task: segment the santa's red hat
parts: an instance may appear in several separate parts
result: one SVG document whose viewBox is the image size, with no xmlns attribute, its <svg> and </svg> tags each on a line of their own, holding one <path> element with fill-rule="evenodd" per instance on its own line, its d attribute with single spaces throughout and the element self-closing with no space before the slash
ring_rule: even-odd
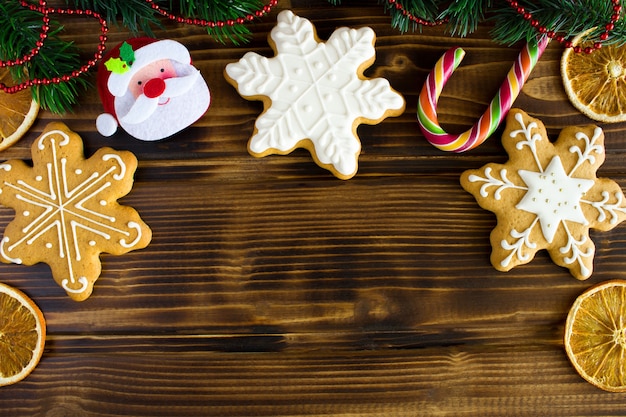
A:
<svg viewBox="0 0 626 417">
<path fill-rule="evenodd" d="M 115 97 L 124 96 L 128 91 L 128 86 L 131 79 L 140 69 L 156 61 L 166 59 L 177 61 L 184 64 L 191 64 L 191 58 L 188 50 L 181 43 L 171 40 L 159 40 L 147 37 L 133 38 L 121 43 L 107 53 L 100 62 L 97 75 L 97 87 L 104 109 L 104 113 L 99 115 L 96 120 L 97 131 L 105 136 L 110 136 L 116 132 L 118 125 L 118 121 L 114 107 Z"/>
</svg>

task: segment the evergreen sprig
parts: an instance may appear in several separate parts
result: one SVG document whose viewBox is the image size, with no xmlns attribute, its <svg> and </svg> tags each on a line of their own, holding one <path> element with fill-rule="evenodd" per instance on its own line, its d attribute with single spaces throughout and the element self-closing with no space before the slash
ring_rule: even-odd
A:
<svg viewBox="0 0 626 417">
<path fill-rule="evenodd" d="M 405 15 L 405 10 L 413 16 L 432 22 L 446 20 L 446 29 L 453 36 L 465 37 L 474 32 L 480 23 L 488 23 L 493 26 L 492 35 L 494 41 L 507 45 L 522 41 L 531 41 L 537 38 L 537 30 L 504 0 L 396 0 L 393 5 L 387 0 L 378 1 L 391 16 L 391 25 L 402 32 L 419 29 L 420 25 Z M 613 3 L 609 0 L 518 0 L 517 3 L 529 12 L 545 27 L 561 34 L 568 38 L 595 28 L 589 35 L 589 40 L 598 41 L 613 13 Z M 626 44 L 626 19 L 622 18 L 615 25 L 606 44 Z M 342 0 L 328 0 L 331 4 L 340 5 Z M 619 2 L 624 6 L 626 0 Z"/>
<path fill-rule="evenodd" d="M 121 25 L 133 33 L 145 33 L 153 37 L 153 27 L 162 28 L 163 19 L 159 13 L 152 9 L 151 5 L 145 0 L 65 0 L 75 7 L 85 10 L 92 10 L 101 14 L 110 23 Z M 262 0 L 242 0 L 238 1 L 226 0 L 155 0 L 154 2 L 162 9 L 180 17 L 217 22 L 245 18 L 250 14 L 263 8 L 266 3 Z M 245 42 L 249 39 L 251 32 L 245 24 L 238 24 L 233 26 L 225 25 L 221 27 L 206 27 L 207 33 L 215 40 L 222 43 L 231 42 L 235 45 Z"/>
<path fill-rule="evenodd" d="M 420 29 L 420 25 L 406 16 L 402 10 L 428 21 L 446 20 L 446 27 L 451 36 L 468 36 L 483 22 L 491 24 L 493 41 L 505 44 L 513 44 L 519 41 L 537 40 L 537 31 L 504 0 L 396 0 L 399 9 L 387 0 L 379 0 L 383 11 L 390 14 L 392 26 L 402 32 Z M 613 3 L 608 0 L 518 0 L 518 4 L 528 10 L 541 25 L 568 38 L 595 28 L 589 35 L 591 40 L 598 40 L 613 13 Z M 80 52 L 73 43 L 60 39 L 63 27 L 58 21 L 51 22 L 51 30 L 39 54 L 24 66 L 12 67 L 12 74 L 17 84 L 29 78 L 50 79 L 70 73 L 81 66 Z M 42 21 L 42 14 L 20 6 L 17 0 L 2 0 L 0 4 L 0 60 L 13 60 L 28 53 L 39 39 Z M 162 28 L 163 17 L 144 0 L 65 0 L 69 8 L 92 10 L 102 15 L 110 25 L 121 25 L 134 35 L 142 33 L 152 36 L 154 28 Z M 155 0 L 159 7 L 176 15 L 210 21 L 226 21 L 245 17 L 263 7 L 267 0 Z M 34 97 L 42 107 L 56 113 L 68 111 L 76 103 L 79 93 L 90 85 L 84 76 L 63 83 L 44 85 L 32 89 Z M 207 29 L 207 33 L 218 42 L 238 44 L 248 40 L 252 32 L 247 25 L 226 26 Z M 606 42 L 610 44 L 626 44 L 626 18 L 619 19 Z M 331 4 L 339 5 L 342 0 L 328 0 Z"/>
<path fill-rule="evenodd" d="M 48 79 L 70 73 L 82 65 L 79 55 L 80 51 L 70 42 L 62 41 L 58 35 L 64 29 L 58 22 L 50 21 L 51 30 L 45 42 L 38 55 L 25 65 L 10 67 L 11 74 L 17 85 L 29 79 Z M 2 1 L 0 5 L 0 61 L 11 61 L 24 56 L 31 51 L 39 39 L 42 23 L 42 13 L 31 11 L 20 6 L 17 1 Z M 32 88 L 33 97 L 37 100 L 42 108 L 58 113 L 65 111 L 75 104 L 79 92 L 88 86 L 88 82 L 83 78 L 74 78 L 68 82 L 54 85 L 43 85 Z"/>
</svg>

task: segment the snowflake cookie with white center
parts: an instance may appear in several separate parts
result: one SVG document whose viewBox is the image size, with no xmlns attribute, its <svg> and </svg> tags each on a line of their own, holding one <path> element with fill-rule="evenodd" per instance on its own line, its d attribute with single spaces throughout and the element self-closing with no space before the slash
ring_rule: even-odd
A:
<svg viewBox="0 0 626 417">
<path fill-rule="evenodd" d="M 492 248 L 491 262 L 497 270 L 507 271 L 518 265 L 530 262 L 539 250 L 546 249 L 555 263 L 569 269 L 572 275 L 581 281 L 592 275 L 595 246 L 589 235 L 590 228 L 607 231 L 615 227 L 626 218 L 626 203 L 623 192 L 615 181 L 605 178 L 596 178 L 596 172 L 605 160 L 603 130 L 596 126 L 568 127 L 563 130 L 554 144 L 549 140 L 544 126 L 541 122 L 516 109 L 512 109 L 507 117 L 502 143 L 510 158 L 505 164 L 490 163 L 479 169 L 463 172 L 460 185 L 474 196 L 481 207 L 496 214 L 497 224 L 490 236 Z"/>
<path fill-rule="evenodd" d="M 42 261 L 50 266 L 54 280 L 76 301 L 82 301 L 88 298 L 92 292 L 94 283 L 101 273 L 100 253 L 121 254 L 146 247 L 152 238 L 151 230 L 142 220 L 134 208 L 118 204 L 117 200 L 130 192 L 137 163 L 136 157 L 128 151 L 118 151 L 108 148 L 101 148 L 88 159 L 84 158 L 82 139 L 62 123 L 55 122 L 49 124 L 31 147 L 33 167 L 20 160 L 12 160 L 0 164 L 0 204 L 15 209 L 15 216 L 5 229 L 4 237 L 0 242 L 0 258 L 1 262 L 32 265 Z"/>
<path fill-rule="evenodd" d="M 375 34 L 371 28 L 352 29 L 344 27 L 335 30 L 326 43 L 320 42 L 311 23 L 287 10 L 278 14 L 278 25 L 271 31 L 269 42 L 275 52 L 275 57 L 269 59 L 250 51 L 236 63 L 228 64 L 225 69 L 225 77 L 238 91 L 241 96 L 247 99 L 264 101 L 264 111 L 257 119 L 254 131 L 248 143 L 248 150 L 253 156 L 260 157 L 272 154 L 287 154 L 297 148 L 307 148 L 317 164 L 329 170 L 338 178 L 348 179 L 356 175 L 361 145 L 356 131 L 359 124 L 377 124 L 387 117 L 400 115 L 405 109 L 404 98 L 390 87 L 389 81 L 382 78 L 367 79 L 362 74 L 375 60 Z"/>
</svg>

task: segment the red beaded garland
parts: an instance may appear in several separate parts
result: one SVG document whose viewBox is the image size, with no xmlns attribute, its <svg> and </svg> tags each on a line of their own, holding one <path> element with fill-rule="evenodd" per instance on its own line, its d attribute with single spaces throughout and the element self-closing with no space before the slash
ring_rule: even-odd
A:
<svg viewBox="0 0 626 417">
<path fill-rule="evenodd" d="M 529 12 L 515 0 L 506 0 L 509 5 L 519 14 L 541 33 L 545 34 L 551 39 L 553 39 L 562 44 L 568 48 L 573 48 L 573 51 L 577 53 L 584 52 L 589 54 L 596 50 L 600 49 L 602 46 L 602 42 L 595 42 L 593 47 L 588 47 L 582 48 L 579 46 L 573 46 L 572 40 L 567 40 L 564 36 L 559 35 L 543 26 L 533 17 L 532 13 Z M 622 7 L 619 0 L 611 0 L 613 13 L 611 16 L 610 21 L 604 27 L 604 31 L 599 37 L 601 41 L 606 41 L 609 37 L 610 33 L 615 27 L 615 23 L 620 19 L 621 15 Z"/>
<path fill-rule="evenodd" d="M 210 21 L 202 19 L 192 18 L 187 18 L 173 14 L 163 9 L 152 0 L 146 0 L 146 2 L 150 4 L 153 10 L 154 10 L 163 16 L 178 23 L 182 23 L 192 25 L 212 28 L 216 27 L 221 28 L 225 26 L 231 27 L 237 25 L 245 23 L 245 21 L 250 21 L 256 18 L 260 18 L 269 13 L 277 4 L 279 0 L 272 0 L 265 6 L 261 9 L 257 10 L 253 13 L 249 14 L 244 18 L 238 18 L 235 20 L 229 19 L 225 21 Z"/>
<path fill-rule="evenodd" d="M 0 60 L 0 67 L 7 67 L 23 65 L 28 62 L 39 53 L 47 38 L 49 30 L 50 14 L 81 15 L 92 17 L 98 20 L 101 30 L 97 51 L 92 59 L 78 69 L 67 74 L 49 79 L 35 78 L 10 87 L 0 82 L 0 90 L 12 94 L 32 86 L 39 85 L 59 84 L 80 76 L 94 67 L 104 54 L 106 47 L 108 28 L 106 20 L 99 14 L 91 10 L 71 9 L 48 7 L 46 0 L 39 0 L 38 6 L 25 0 L 19 0 L 21 6 L 41 13 L 43 22 L 39 36 L 39 40 L 35 43 L 35 47 L 27 54 L 22 57 L 6 61 Z M 209 21 L 201 19 L 192 19 L 174 15 L 162 9 L 151 0 L 146 0 L 155 11 L 168 18 L 177 22 L 200 26 L 217 27 L 232 26 L 245 23 L 268 14 L 279 0 L 271 0 L 267 5 L 253 13 L 235 20 L 229 19 L 225 21 Z"/>
<path fill-rule="evenodd" d="M 443 24 L 449 21 L 447 19 L 438 19 L 434 21 L 430 21 L 419 17 L 414 15 L 404 8 L 400 3 L 395 0 L 388 0 L 388 4 L 400 11 L 405 16 L 410 20 L 418 24 L 426 26 L 435 26 Z"/>
<path fill-rule="evenodd" d="M 8 86 L 4 83 L 0 83 L 0 90 L 12 94 L 30 87 L 37 85 L 42 85 L 57 84 L 62 82 L 66 82 L 81 75 L 96 65 L 97 61 L 102 58 L 104 52 L 108 29 L 107 22 L 97 13 L 90 10 L 72 9 L 67 9 L 48 7 L 46 0 L 40 0 L 38 5 L 32 4 L 24 0 L 19 0 L 22 6 L 43 14 L 43 23 L 39 37 L 40 38 L 35 47 L 27 55 L 13 60 L 5 61 L 0 61 L 0 67 L 20 66 L 29 61 L 38 54 L 43 46 L 49 30 L 50 14 L 84 15 L 95 18 L 99 21 L 101 29 L 101 34 L 99 38 L 99 44 L 93 59 L 89 60 L 86 64 L 68 74 L 50 79 L 43 79 L 35 78 L 13 86 Z"/>
<path fill-rule="evenodd" d="M 506 0 L 508 4 L 520 14 L 523 18 L 529 22 L 532 27 L 537 29 L 538 32 L 545 34 L 551 39 L 555 40 L 568 48 L 573 48 L 575 52 L 581 52 L 590 53 L 602 47 L 602 43 L 598 42 L 594 43 L 593 47 L 579 48 L 581 47 L 574 47 L 571 41 L 541 25 L 539 21 L 534 18 L 532 14 L 523 7 L 515 0 Z M 409 12 L 396 0 L 388 0 L 389 4 L 397 9 L 405 16 L 416 23 L 427 26 L 433 26 L 442 24 L 447 22 L 447 19 L 439 19 L 435 21 L 430 21 L 414 16 Z M 609 37 L 610 32 L 614 29 L 615 23 L 620 19 L 621 15 L 622 7 L 619 0 L 610 0 L 613 4 L 613 13 L 608 24 L 605 25 L 605 30 L 600 36 L 600 41 L 606 41 Z"/>
</svg>

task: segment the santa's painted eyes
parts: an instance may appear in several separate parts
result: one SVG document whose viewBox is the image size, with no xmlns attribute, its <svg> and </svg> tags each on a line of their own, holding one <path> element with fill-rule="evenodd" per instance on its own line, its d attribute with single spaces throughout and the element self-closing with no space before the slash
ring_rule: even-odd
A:
<svg viewBox="0 0 626 417">
<path fill-rule="evenodd" d="M 166 69 L 162 68 L 160 70 L 161 73 L 165 72 L 165 70 Z"/>
<path fill-rule="evenodd" d="M 142 85 L 142 81 L 138 81 L 137 83 L 138 85 Z"/>
</svg>

